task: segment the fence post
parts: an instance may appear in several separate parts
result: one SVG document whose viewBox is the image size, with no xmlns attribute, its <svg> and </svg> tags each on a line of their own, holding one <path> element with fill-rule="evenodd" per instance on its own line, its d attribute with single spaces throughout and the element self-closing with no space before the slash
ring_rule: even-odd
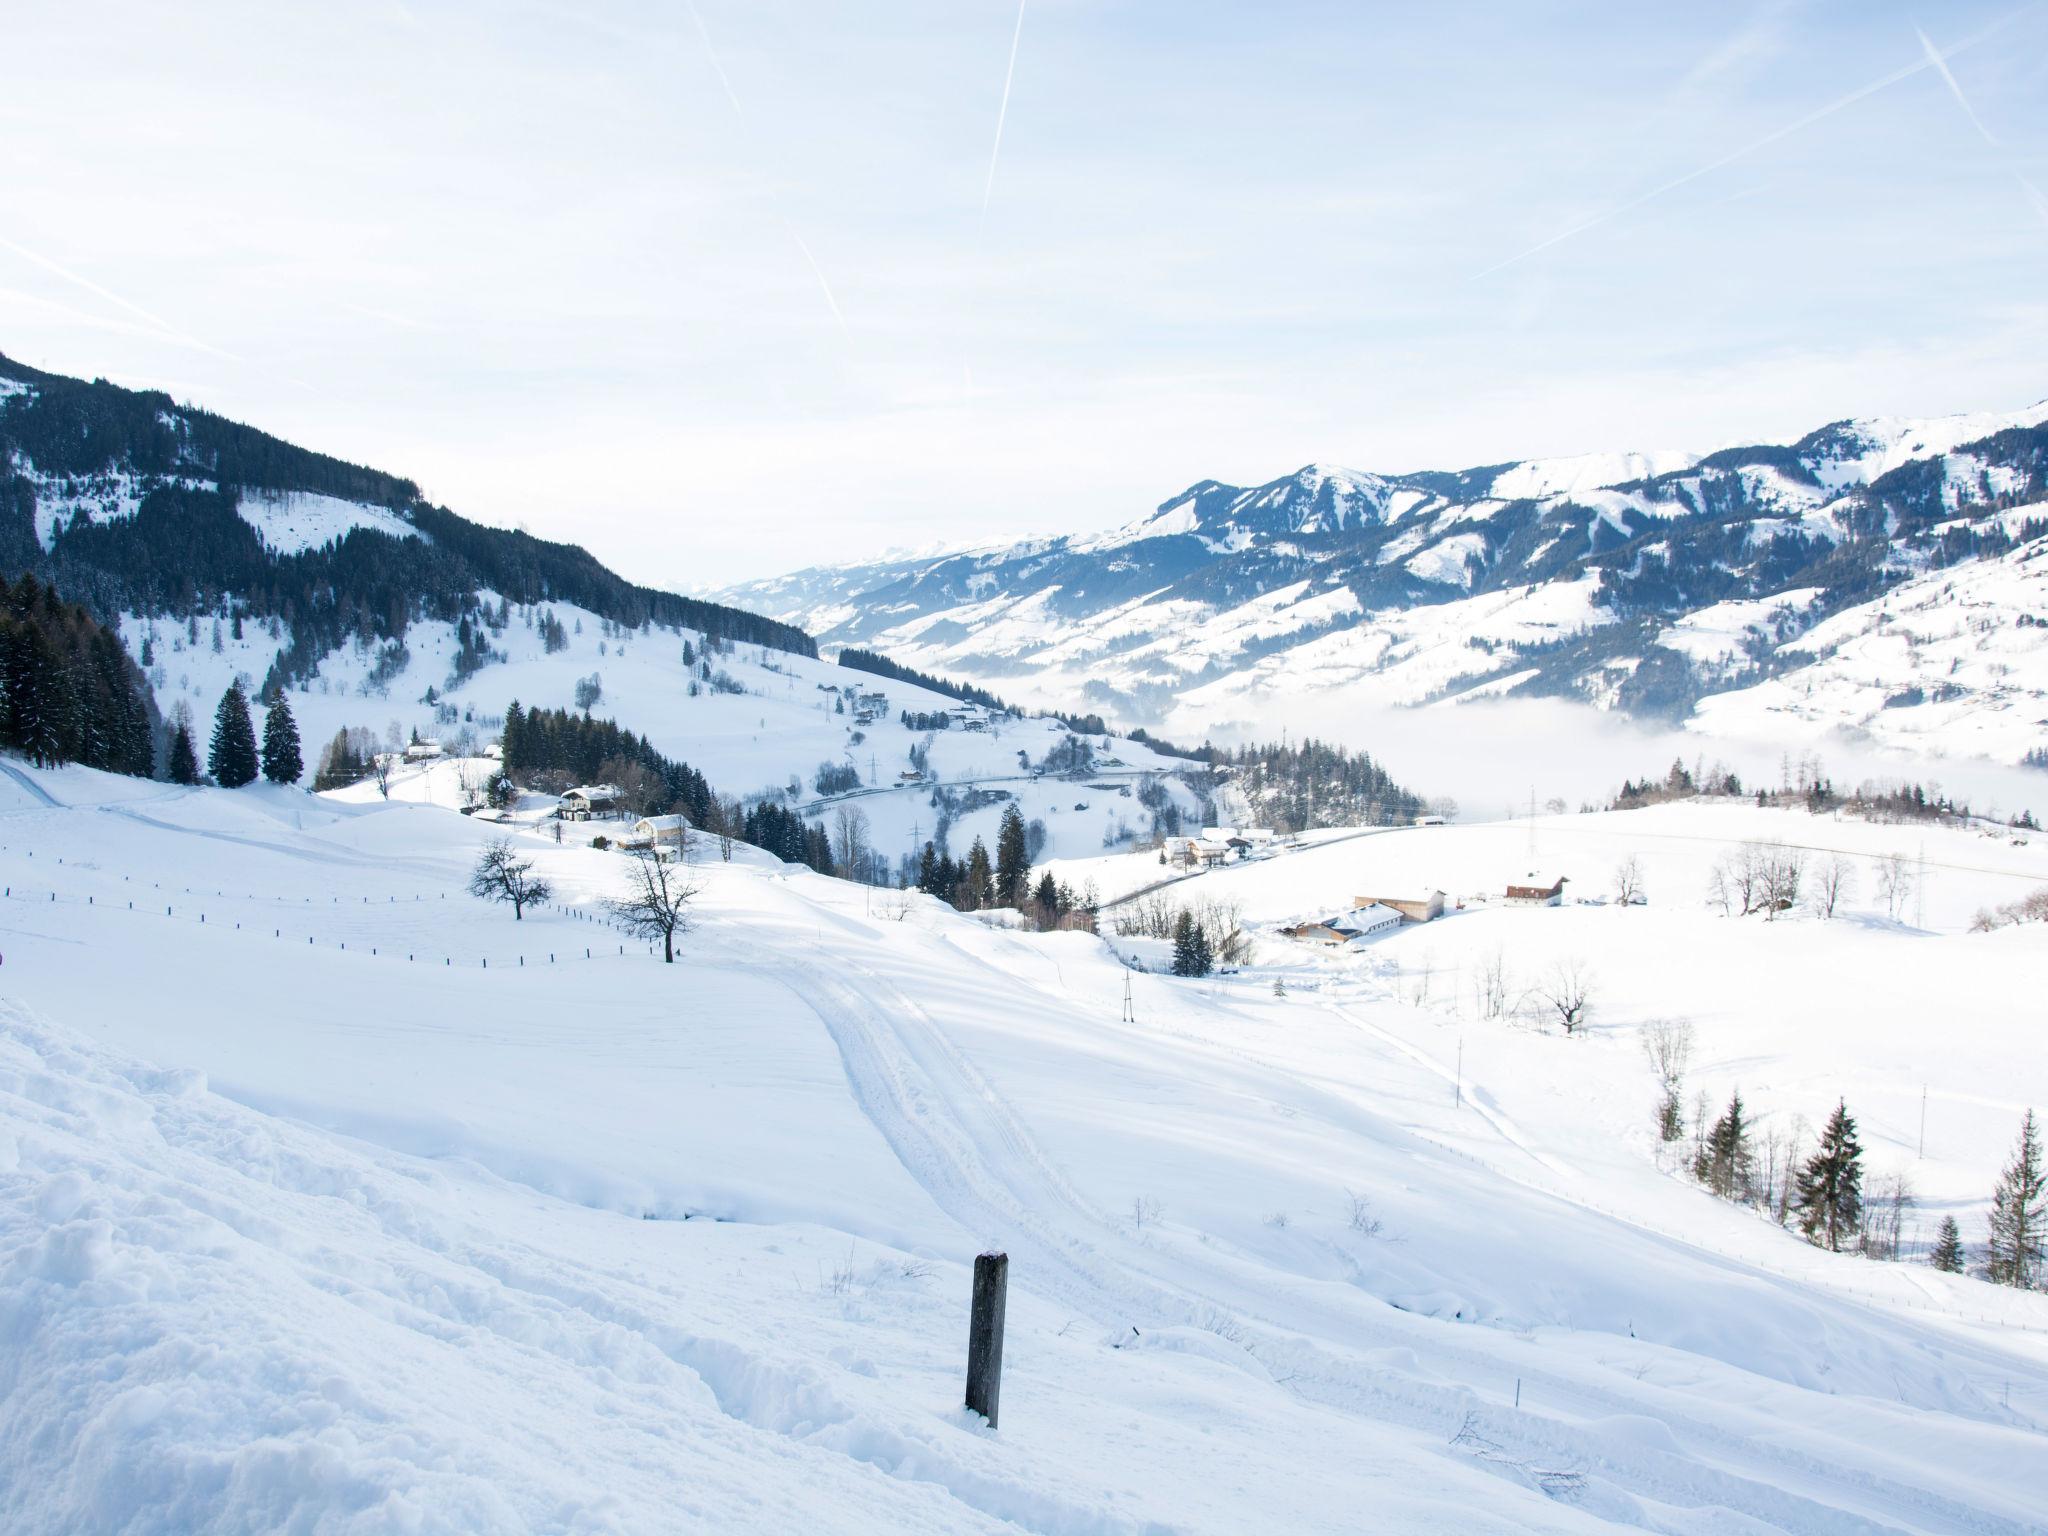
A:
<svg viewBox="0 0 2048 1536">
<path fill-rule="evenodd" d="M 975 1258 L 965 1405 L 983 1417 L 992 1431 L 997 1425 L 1002 1357 L 1008 1262 L 1006 1253 L 984 1252 Z"/>
</svg>

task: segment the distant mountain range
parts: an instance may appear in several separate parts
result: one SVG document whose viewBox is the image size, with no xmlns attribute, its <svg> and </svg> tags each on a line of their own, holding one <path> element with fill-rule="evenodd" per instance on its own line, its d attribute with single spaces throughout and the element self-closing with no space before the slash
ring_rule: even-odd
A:
<svg viewBox="0 0 2048 1536">
<path fill-rule="evenodd" d="M 855 644 L 1033 701 L 1080 702 L 1172 736 L 1283 722 L 1299 700 L 1420 706 L 1504 695 L 1570 697 L 1634 716 L 1785 739 L 1845 733 L 1896 745 L 2017 761 L 2048 737 L 2048 402 L 2024 410 L 1938 418 L 1838 420 L 1789 444 L 1525 461 L 1457 471 L 1383 475 L 1314 465 L 1254 488 L 1202 480 L 1114 531 L 803 571 L 728 588 L 718 598 L 801 626 L 826 645 Z"/>
</svg>

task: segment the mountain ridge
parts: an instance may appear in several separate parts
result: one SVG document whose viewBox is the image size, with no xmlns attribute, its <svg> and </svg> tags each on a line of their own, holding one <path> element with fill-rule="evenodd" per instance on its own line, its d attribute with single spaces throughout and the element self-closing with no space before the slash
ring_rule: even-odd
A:
<svg viewBox="0 0 2048 1536">
<path fill-rule="evenodd" d="M 802 625 L 825 643 L 880 648 L 911 664 L 1029 695 L 1072 697 L 1137 724 L 1193 734 L 1237 719 L 1255 685 L 1281 682 L 1269 659 L 1287 655 L 1326 674 L 1319 685 L 1282 694 L 1353 688 L 1389 704 L 1424 704 L 1488 693 L 1574 697 L 1639 718 L 1690 721 L 1704 699 L 1779 678 L 1803 665 L 1797 634 L 1907 581 L 1967 560 L 2021 558 L 2038 543 L 2048 510 L 2015 521 L 2002 515 L 2048 498 L 2048 400 L 2017 410 L 1926 418 L 1840 417 L 1784 443 L 1579 455 L 1393 476 L 1317 462 L 1255 487 L 1202 478 L 1146 513 L 1108 530 L 805 570 L 728 587 L 717 595 Z M 2015 760 L 2040 739 L 2048 673 L 2029 650 L 2020 679 L 1976 690 L 1972 709 L 2008 715 L 1978 749 Z M 1697 644 L 1664 641 L 1699 615 L 1729 603 L 1766 603 L 1771 617 L 1710 660 Z M 1826 728 L 1895 736 L 1909 716 L 1845 713 Z M 1431 612 L 1440 620 L 1431 667 L 1410 666 Z M 1900 674 L 1898 692 L 1939 681 Z M 1452 638 L 1470 655 L 1443 655 Z"/>
</svg>

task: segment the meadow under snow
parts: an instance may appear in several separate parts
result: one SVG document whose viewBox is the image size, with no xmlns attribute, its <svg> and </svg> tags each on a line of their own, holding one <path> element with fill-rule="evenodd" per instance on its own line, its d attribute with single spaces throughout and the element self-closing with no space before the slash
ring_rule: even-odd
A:
<svg viewBox="0 0 2048 1536">
<path fill-rule="evenodd" d="M 1873 1171 L 1910 1171 L 1932 1217 L 1954 1209 L 1971 1239 L 2023 1105 L 2048 1106 L 2037 1033 L 2043 930 L 1965 931 L 1969 913 L 2048 881 L 2048 845 L 1704 805 L 1543 821 L 1534 855 L 1594 897 L 1619 857 L 1641 857 L 1650 904 L 1466 910 L 1335 958 L 1274 938 L 1269 925 L 1423 880 L 1472 898 L 1527 867 L 1529 827 L 1486 824 L 1358 836 L 1168 889 L 1240 904 L 1258 945 L 1242 972 L 1194 982 L 1128 972 L 1104 939 L 1031 934 L 706 845 L 693 853 L 701 921 L 670 969 L 598 920 L 621 857 L 520 833 L 558 897 L 522 923 L 461 893 L 485 829 L 447 809 L 450 768 L 420 775 L 417 802 L 191 789 L 5 764 L 0 796 L 0 1527 L 10 1530 L 632 1531 L 2031 1531 L 2048 1505 L 2048 1298 L 1816 1249 L 1660 1168 L 1639 1029 L 1650 1015 L 1688 1013 L 1700 1034 L 1697 1086 L 1814 1119 L 1842 1093 L 1863 1117 Z M 1866 886 L 1833 922 L 1723 918 L 1703 904 L 1704 870 L 1728 842 L 1754 836 L 1926 861 L 1923 893 L 1895 920 Z M 1517 1018 L 1473 1018 L 1461 977 L 1496 949 L 1519 977 L 1568 952 L 1601 977 L 1592 1030 L 1572 1039 Z M 1002 1421 L 993 1433 L 959 1407 L 970 1257 L 991 1243 L 1013 1260 Z M 1085 865 L 1106 891 L 1159 873 L 1127 858 Z M 1929 1099 L 1926 1157 L 1914 1156 L 1920 1084 Z"/>
</svg>

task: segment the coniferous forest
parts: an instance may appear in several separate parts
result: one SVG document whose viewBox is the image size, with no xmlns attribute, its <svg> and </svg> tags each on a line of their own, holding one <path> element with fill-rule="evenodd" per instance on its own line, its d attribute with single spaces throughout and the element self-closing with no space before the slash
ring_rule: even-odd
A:
<svg viewBox="0 0 2048 1536">
<path fill-rule="evenodd" d="M 14 585 L 0 580 L 0 747 L 15 749 L 42 766 L 75 762 L 114 772 L 148 776 L 154 768 L 153 711 L 145 681 L 114 633 L 100 625 L 83 606 L 63 600 L 53 589 L 26 574 Z"/>
<path fill-rule="evenodd" d="M 153 392 L 47 374 L 0 356 L 0 376 L 32 387 L 0 400 L 0 577 L 34 573 L 102 616 L 127 611 L 180 616 L 217 609 L 230 596 L 247 614 L 288 624 L 294 640 L 274 681 L 286 685 L 307 676 L 324 653 L 359 635 L 377 641 L 400 638 L 415 618 L 460 622 L 481 615 L 480 590 L 512 603 L 570 602 L 630 628 L 652 622 L 812 656 L 816 646 L 802 630 L 751 613 L 636 585 L 613 573 L 580 547 L 481 526 L 425 501 L 414 482 L 301 448 Z M 420 531 L 413 539 L 357 527 L 330 545 L 295 553 L 272 552 L 238 511 L 243 492 L 320 494 L 389 509 Z M 46 551 L 34 527 L 38 490 L 82 498 L 133 495 L 136 512 L 100 521 L 74 519 L 57 529 Z"/>
</svg>

